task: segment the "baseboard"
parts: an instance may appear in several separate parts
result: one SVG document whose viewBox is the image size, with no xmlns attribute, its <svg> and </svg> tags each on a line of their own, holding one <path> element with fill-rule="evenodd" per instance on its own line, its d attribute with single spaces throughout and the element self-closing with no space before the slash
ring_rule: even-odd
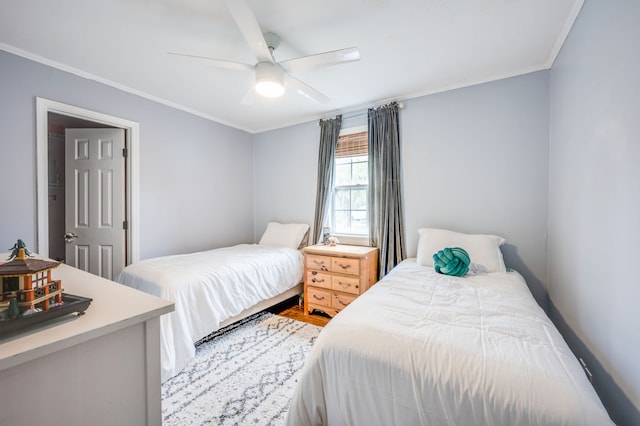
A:
<svg viewBox="0 0 640 426">
<path fill-rule="evenodd" d="M 592 375 L 592 382 L 593 386 L 614 423 L 619 426 L 625 426 L 640 425 L 640 412 L 629 399 L 615 382 L 612 376 L 604 369 L 602 365 L 593 354 L 568 325 L 560 313 L 551 300 L 548 300 L 548 314 L 564 338 L 576 357 L 583 359 Z"/>
</svg>

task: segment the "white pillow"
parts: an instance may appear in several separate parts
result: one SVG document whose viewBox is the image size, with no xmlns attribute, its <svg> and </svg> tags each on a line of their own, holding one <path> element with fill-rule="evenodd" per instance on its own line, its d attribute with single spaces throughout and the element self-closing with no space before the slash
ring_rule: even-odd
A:
<svg viewBox="0 0 640 426">
<path fill-rule="evenodd" d="M 269 222 L 267 227 L 259 242 L 260 245 L 265 245 L 285 247 L 289 247 L 294 249 L 298 249 L 303 239 L 309 228 L 309 224 L 282 224 L 274 222 Z"/>
<path fill-rule="evenodd" d="M 445 248 L 460 247 L 467 251 L 469 255 L 471 263 L 477 265 L 478 269 L 487 272 L 507 272 L 500 247 L 506 240 L 501 237 L 493 235 L 475 234 L 466 234 L 442 229 L 424 228 L 418 229 L 419 237 L 416 262 L 421 265 L 433 267 L 433 260 L 432 256 L 437 252 Z"/>
</svg>

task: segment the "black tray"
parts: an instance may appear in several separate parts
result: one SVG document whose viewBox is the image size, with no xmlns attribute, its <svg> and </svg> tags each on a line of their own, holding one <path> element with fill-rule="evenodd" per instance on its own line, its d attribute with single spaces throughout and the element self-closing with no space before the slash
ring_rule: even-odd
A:
<svg viewBox="0 0 640 426">
<path fill-rule="evenodd" d="M 66 293 L 62 293 L 63 305 L 51 307 L 47 311 L 43 311 L 15 319 L 3 321 L 0 321 L 0 337 L 18 332 L 28 328 L 58 317 L 72 313 L 77 313 L 77 315 L 83 315 L 85 311 L 91 303 L 92 299 L 78 296 Z"/>
</svg>

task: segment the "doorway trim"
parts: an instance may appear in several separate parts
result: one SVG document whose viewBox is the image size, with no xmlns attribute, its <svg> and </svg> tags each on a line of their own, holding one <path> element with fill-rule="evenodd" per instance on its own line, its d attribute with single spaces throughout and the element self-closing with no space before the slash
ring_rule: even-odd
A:
<svg viewBox="0 0 640 426">
<path fill-rule="evenodd" d="M 37 232 L 37 253 L 48 258 L 49 252 L 49 240 L 48 233 L 49 229 L 48 214 L 48 116 L 49 112 L 104 124 L 113 127 L 123 128 L 125 130 L 128 152 L 125 177 L 127 193 L 125 217 L 128 222 L 127 255 L 126 264 L 137 262 L 139 257 L 139 123 L 129 120 L 43 98 L 36 97 L 36 165 L 37 175 L 36 179 Z"/>
</svg>

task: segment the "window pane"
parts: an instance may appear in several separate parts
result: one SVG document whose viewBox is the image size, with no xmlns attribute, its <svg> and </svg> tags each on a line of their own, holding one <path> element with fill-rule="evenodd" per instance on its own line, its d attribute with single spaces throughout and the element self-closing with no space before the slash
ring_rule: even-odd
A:
<svg viewBox="0 0 640 426">
<path fill-rule="evenodd" d="M 350 198 L 350 193 L 349 189 L 342 189 L 336 188 L 335 193 L 335 210 L 349 210 L 351 205 Z"/>
<path fill-rule="evenodd" d="M 351 184 L 351 165 L 349 161 L 345 164 L 336 164 L 336 168 L 335 185 L 338 186 L 348 185 Z"/>
<path fill-rule="evenodd" d="M 353 174 L 352 178 L 353 180 L 353 184 L 368 184 L 368 162 L 354 162 L 353 167 Z"/>
<path fill-rule="evenodd" d="M 334 228 L 336 229 L 332 232 L 343 233 L 350 233 L 350 211 L 335 211 L 335 223 Z"/>
<path fill-rule="evenodd" d="M 366 211 L 351 211 L 351 233 L 357 234 L 361 234 L 365 235 L 368 234 L 369 229 L 368 231 L 367 215 Z"/>
<path fill-rule="evenodd" d="M 356 210 L 362 210 L 367 211 L 367 190 L 363 188 L 362 189 L 358 189 L 353 189 L 351 192 L 351 209 Z"/>
</svg>

